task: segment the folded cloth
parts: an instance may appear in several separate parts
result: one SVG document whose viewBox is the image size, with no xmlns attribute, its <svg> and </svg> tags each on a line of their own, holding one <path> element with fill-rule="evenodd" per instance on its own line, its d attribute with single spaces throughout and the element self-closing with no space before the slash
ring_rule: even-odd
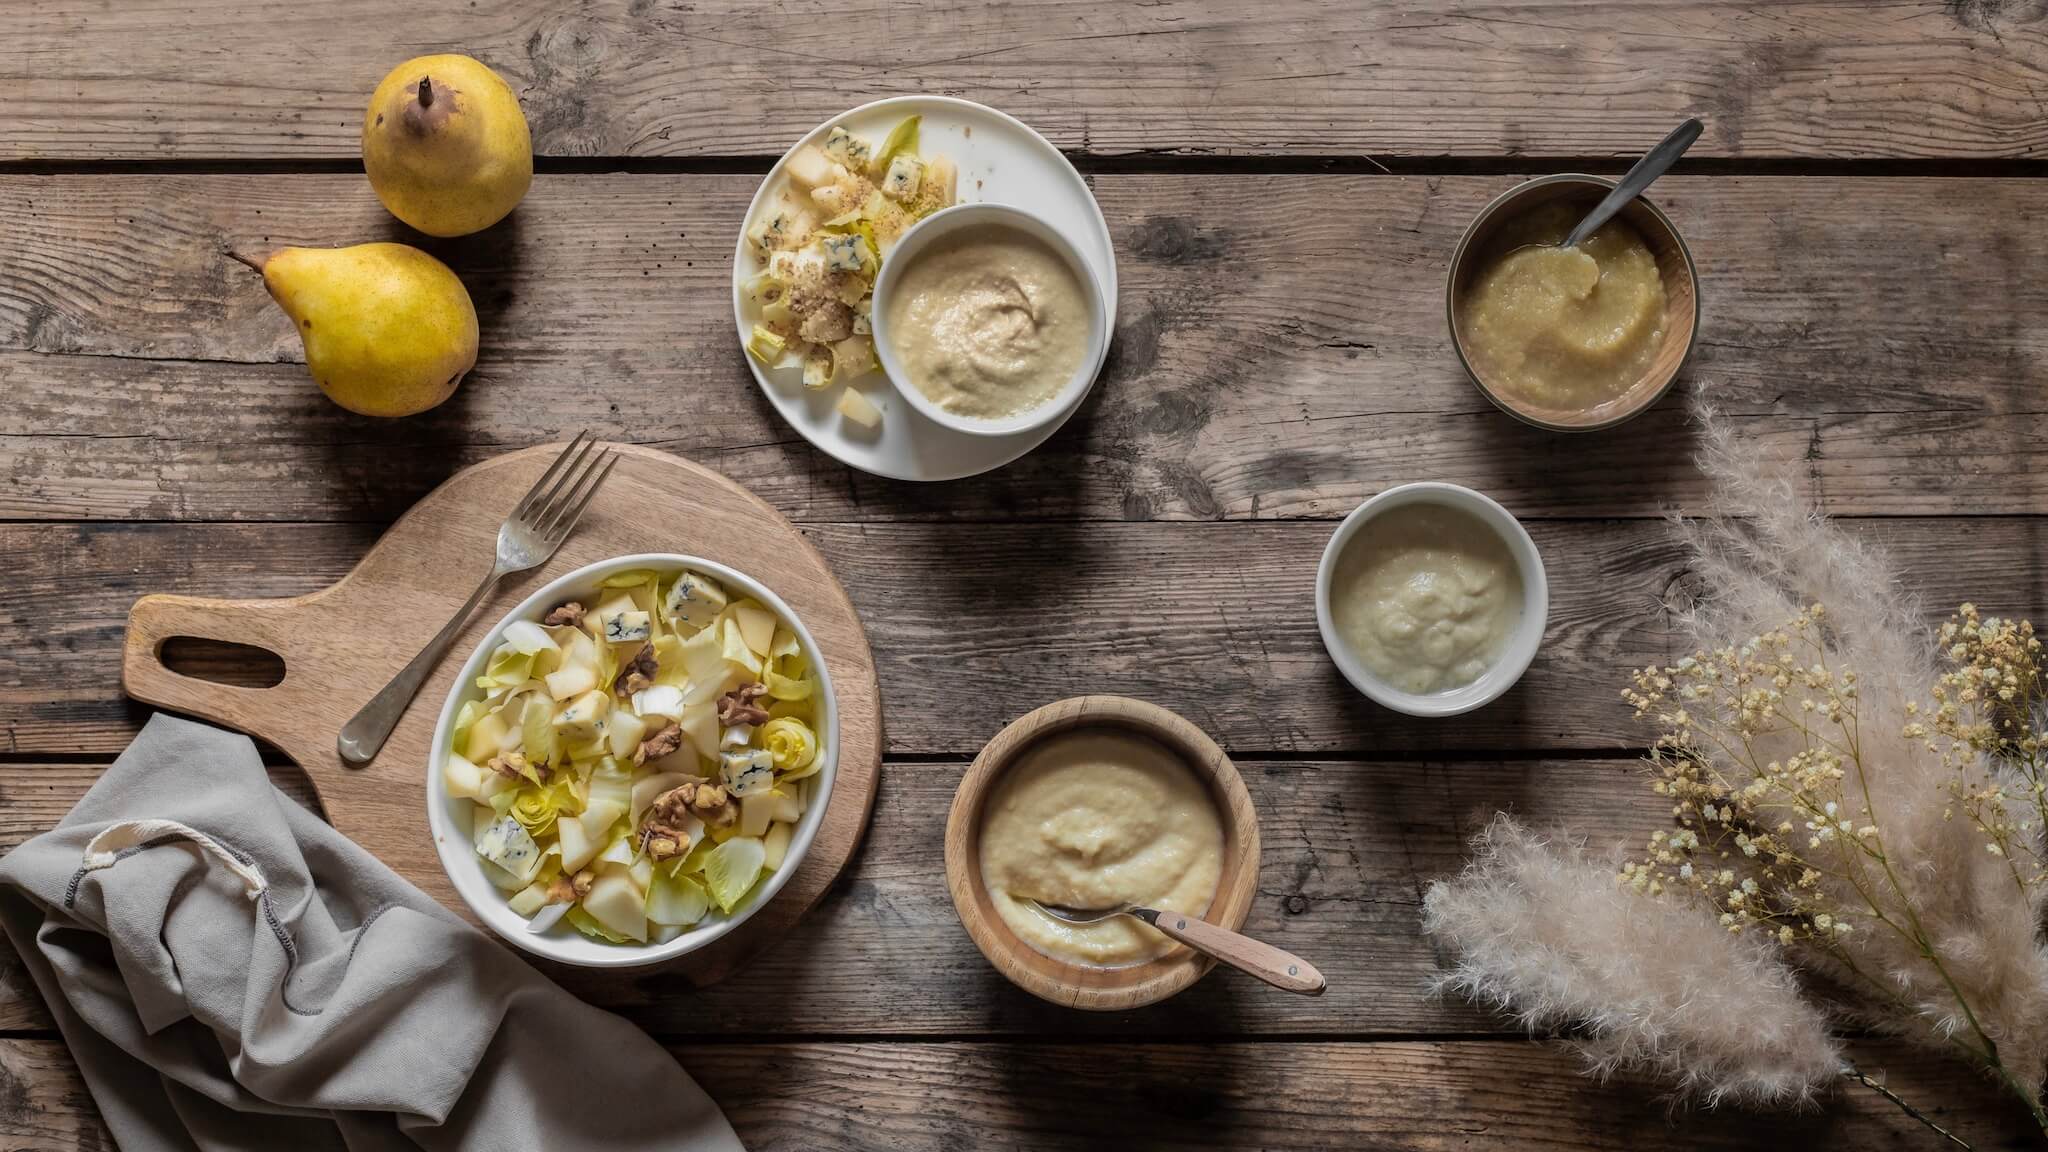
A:
<svg viewBox="0 0 2048 1152">
<path fill-rule="evenodd" d="M 0 858 L 0 923 L 36 981 L 114 1137 L 127 1152 L 429 1149 L 732 1152 L 743 1149 L 717 1108 L 661 1047 L 627 1021 L 578 1001 L 505 948 L 454 916 L 271 785 L 249 739 L 159 715 L 58 826 Z"/>
</svg>

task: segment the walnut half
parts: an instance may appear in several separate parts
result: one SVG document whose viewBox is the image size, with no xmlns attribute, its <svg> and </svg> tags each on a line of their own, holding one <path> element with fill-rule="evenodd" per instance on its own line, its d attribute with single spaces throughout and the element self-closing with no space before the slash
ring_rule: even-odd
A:
<svg viewBox="0 0 2048 1152">
<path fill-rule="evenodd" d="M 765 723 L 770 717 L 769 712 L 754 702 L 767 693 L 766 685 L 759 683 L 750 683 L 742 686 L 720 697 L 717 704 L 717 715 L 721 724 L 726 725 Z"/>
<path fill-rule="evenodd" d="M 671 754 L 680 747 L 683 734 L 678 724 L 670 721 L 660 729 L 643 739 L 633 754 L 633 763 L 638 766 Z"/>
<path fill-rule="evenodd" d="M 550 626 L 575 626 L 581 623 L 586 613 L 584 606 L 578 602 L 570 601 L 550 611 L 543 620 L 543 624 Z"/>
<path fill-rule="evenodd" d="M 651 686 L 659 667 L 652 643 L 645 643 L 621 668 L 612 686 L 614 694 L 622 698 L 627 698 Z"/>
</svg>

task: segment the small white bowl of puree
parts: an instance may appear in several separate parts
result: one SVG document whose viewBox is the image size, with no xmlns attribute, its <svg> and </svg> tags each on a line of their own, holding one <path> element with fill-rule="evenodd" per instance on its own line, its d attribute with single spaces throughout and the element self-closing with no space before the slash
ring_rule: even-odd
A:
<svg viewBox="0 0 2048 1152">
<path fill-rule="evenodd" d="M 1479 213 L 1454 251 L 1447 283 L 1447 314 L 1455 350 L 1474 382 L 1499 408 L 1530 424 L 1557 431 L 1587 431 L 1615 426 L 1651 407 L 1670 389 L 1693 347 L 1700 319 L 1697 274 L 1690 252 L 1670 220 L 1648 198 L 1637 197 L 1575 249 L 1559 246 L 1571 229 L 1613 186 L 1598 176 L 1556 175 L 1525 182 L 1499 195 Z"/>
<path fill-rule="evenodd" d="M 1498 503 L 1470 489 L 1446 483 L 1413 483 L 1386 490 L 1363 503 L 1340 524 L 1326 548 L 1318 569 L 1315 595 L 1318 626 L 1328 654 L 1352 686 L 1384 707 L 1421 718 L 1458 715 L 1491 703 L 1521 678 L 1540 646 L 1547 620 L 1548 588 L 1542 559 L 1525 528 Z"/>
<path fill-rule="evenodd" d="M 963 777 L 949 816 L 945 845 L 948 886 L 963 925 L 986 958 L 1013 983 L 1050 1002 L 1091 1010 L 1124 1010 L 1163 1000 L 1197 981 L 1215 962 L 1128 916 L 1086 925 L 1066 924 L 1033 906 L 1032 901 L 1077 908 L 1112 907 L 1126 902 L 1197 917 L 1236 931 L 1243 927 L 1256 888 L 1259 852 L 1257 819 L 1242 779 L 1220 747 L 1173 712 L 1138 700 L 1090 695 L 1049 704 L 1017 720 L 990 742 Z"/>
<path fill-rule="evenodd" d="M 990 203 L 956 205 L 929 216 L 907 231 L 888 253 L 874 285 L 871 318 L 875 346 L 884 371 L 910 405 L 933 422 L 973 435 L 1006 436 L 1027 432 L 1060 418 L 1082 398 L 1106 357 L 1109 333 L 1100 285 L 1075 245 L 1043 218 L 1014 206 Z"/>
</svg>

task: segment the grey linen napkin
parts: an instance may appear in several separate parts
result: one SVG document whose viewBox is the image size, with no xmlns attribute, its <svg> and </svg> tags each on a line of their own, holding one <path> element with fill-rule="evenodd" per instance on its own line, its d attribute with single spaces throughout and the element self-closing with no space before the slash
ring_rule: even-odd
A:
<svg viewBox="0 0 2048 1152">
<path fill-rule="evenodd" d="M 0 923 L 33 976 L 114 1136 L 127 1152 L 412 1149 L 730 1152 L 743 1149 L 715 1105 L 662 1048 L 629 1022 L 576 1000 L 502 946 L 460 920 L 272 786 L 249 739 L 159 715 L 59 825 L 0 859 Z"/>
</svg>

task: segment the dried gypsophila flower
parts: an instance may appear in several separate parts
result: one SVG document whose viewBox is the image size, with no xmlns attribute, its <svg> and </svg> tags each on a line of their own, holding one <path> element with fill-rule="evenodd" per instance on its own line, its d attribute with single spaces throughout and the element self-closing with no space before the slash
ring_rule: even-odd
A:
<svg viewBox="0 0 2048 1152">
<path fill-rule="evenodd" d="M 2028 627 L 1983 619 L 1968 605 L 1939 637 L 1948 667 L 1882 557 L 1797 502 L 1790 471 L 1739 452 L 1729 431 L 1702 404 L 1703 467 L 1716 482 L 1715 518 L 1676 526 L 1709 593 L 1673 614 L 1698 649 L 1688 660 L 1639 673 L 1627 695 L 1642 716 L 1660 725 L 1652 784 L 1671 801 L 1677 827 L 1620 870 L 1621 883 L 1646 895 L 1703 897 L 1731 932 L 1765 934 L 1860 995 L 1857 1015 L 1870 1024 L 1973 1056 L 2023 1099 L 2048 1130 L 2039 1095 L 2048 1057 L 2048 959 L 2038 935 L 2042 905 L 2038 648 Z"/>
</svg>

